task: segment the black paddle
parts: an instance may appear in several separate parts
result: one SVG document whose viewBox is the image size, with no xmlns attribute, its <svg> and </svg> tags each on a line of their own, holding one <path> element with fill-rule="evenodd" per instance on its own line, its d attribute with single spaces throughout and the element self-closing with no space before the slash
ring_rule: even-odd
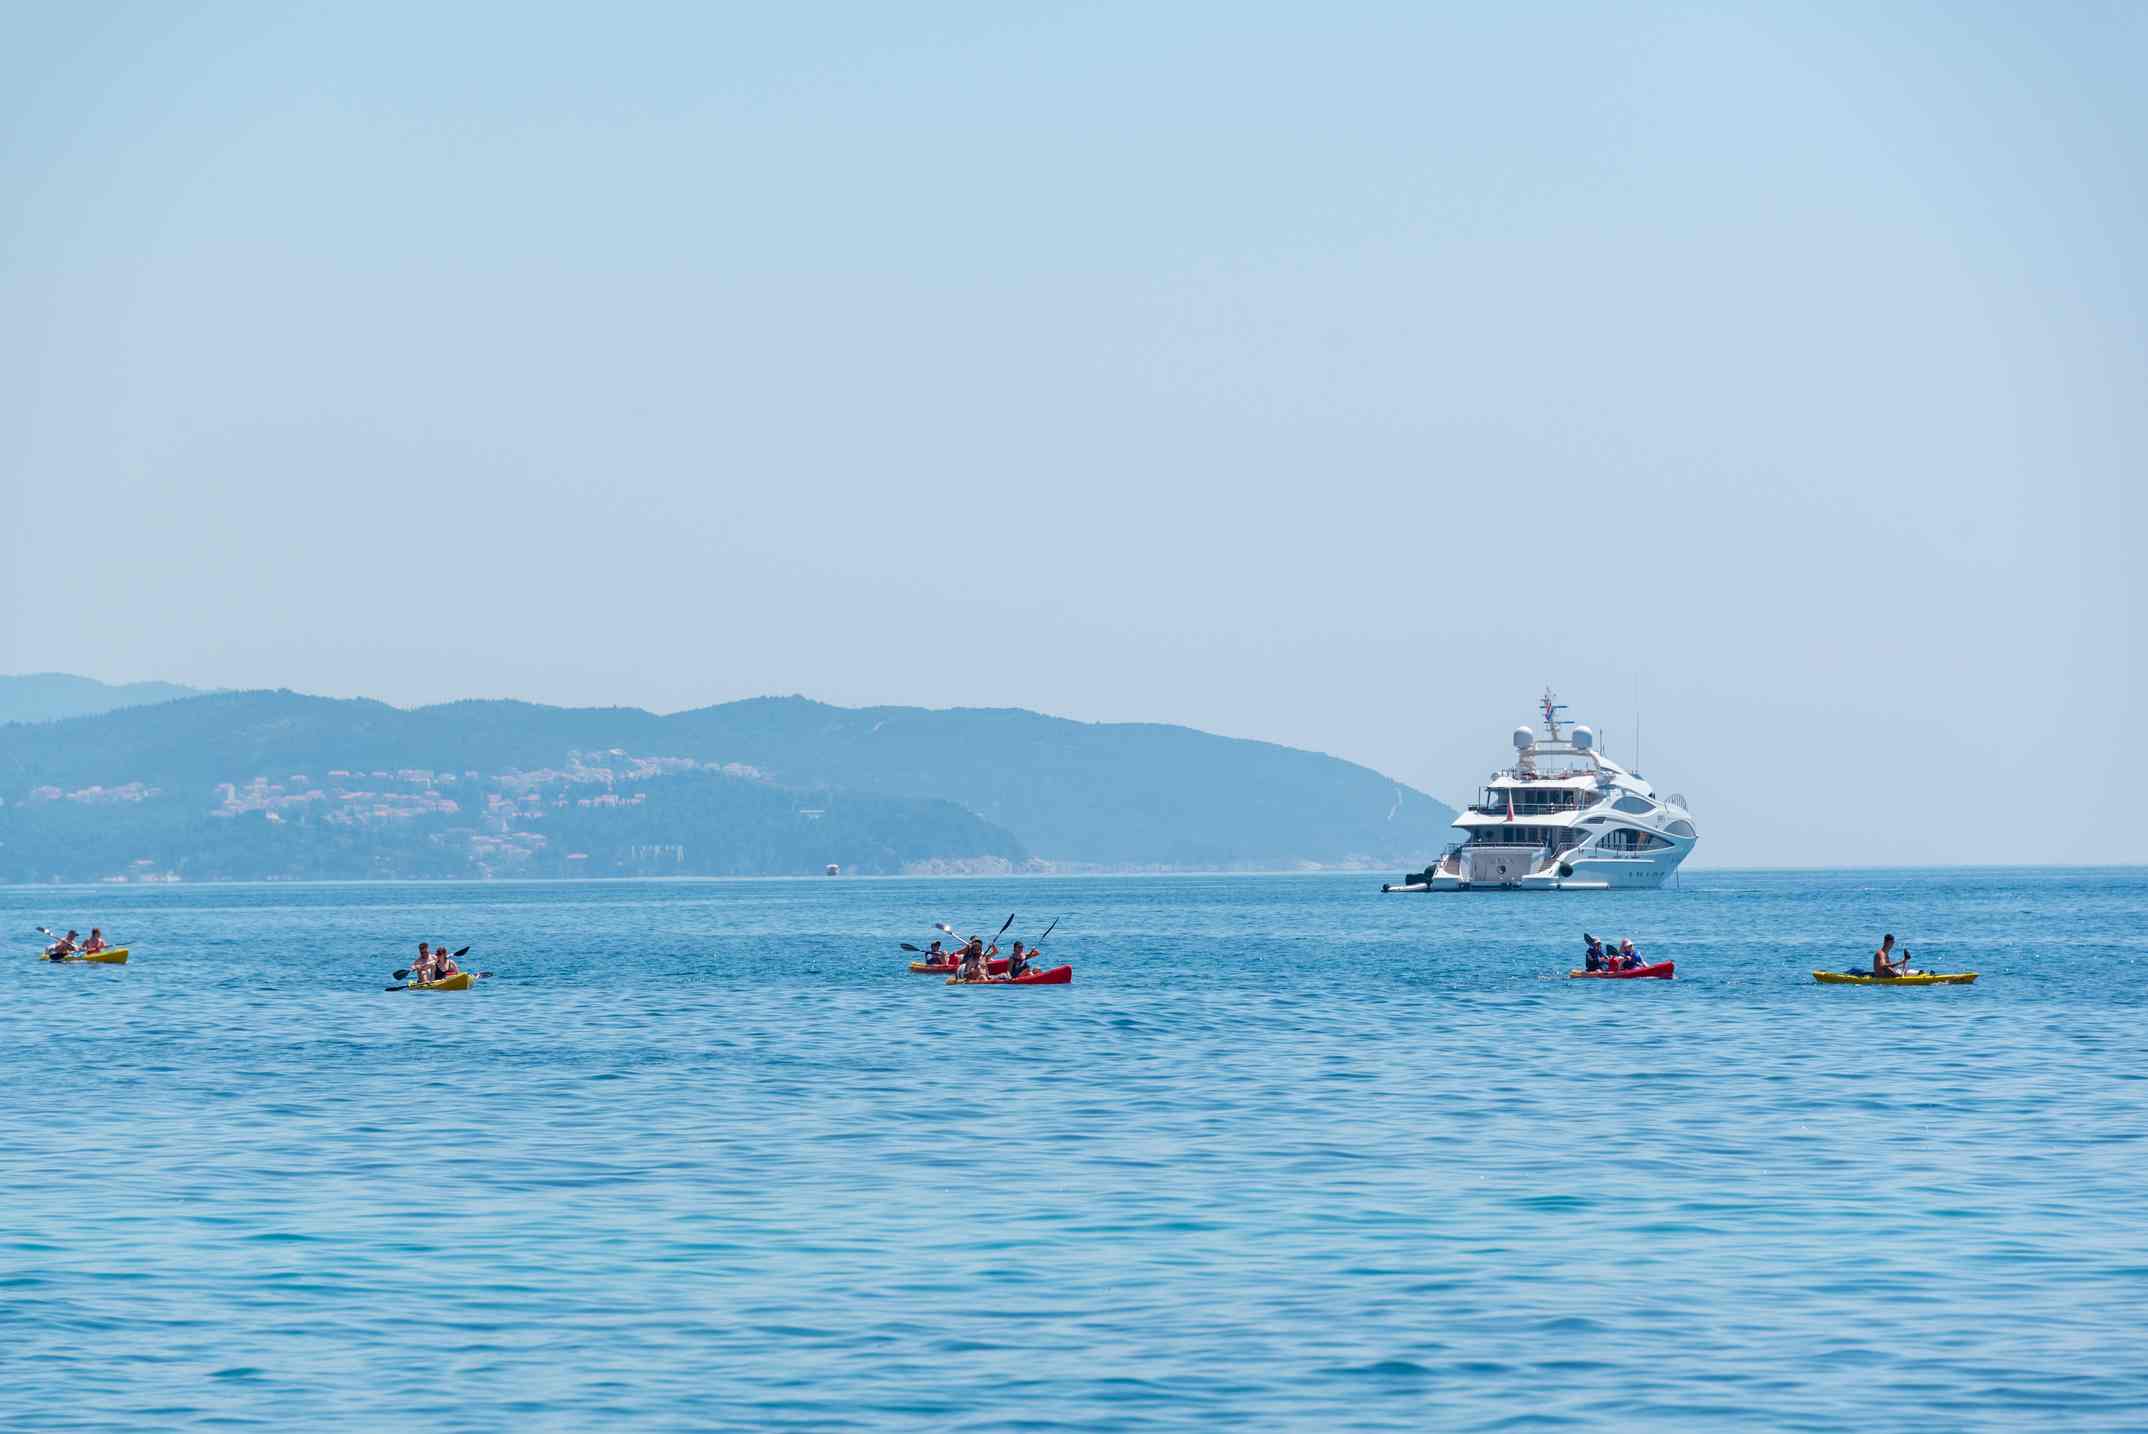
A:
<svg viewBox="0 0 2148 1434">
<path fill-rule="evenodd" d="M 938 960 L 934 959 L 935 953 L 915 946 L 909 942 L 898 943 L 903 951 L 923 956 L 927 959 L 923 964 L 930 966 L 939 966 L 952 967 L 959 957 L 959 951 L 949 952 L 943 949 L 938 955 Z"/>
<path fill-rule="evenodd" d="M 1044 933 L 1035 939 L 1025 956 L 1025 964 L 1035 959 L 1041 950 L 1041 946 L 1044 940 L 1049 937 L 1061 918 L 1055 918 L 1053 922 L 1048 925 Z M 1012 978 L 1017 974 L 1013 969 L 1010 961 L 1008 977 Z"/>
</svg>

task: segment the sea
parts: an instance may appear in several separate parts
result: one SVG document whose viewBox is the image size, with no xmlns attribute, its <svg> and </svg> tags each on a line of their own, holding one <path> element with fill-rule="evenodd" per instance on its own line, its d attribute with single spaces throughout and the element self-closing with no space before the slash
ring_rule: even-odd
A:
<svg viewBox="0 0 2148 1434">
<path fill-rule="evenodd" d="M 129 886 L 0 890 L 15 950 L 0 990 L 0 1426 L 10 1430 L 1393 1429 L 2148 1429 L 2148 870 L 1690 871 L 1661 892 L 1383 895 L 1368 874 L 490 884 Z M 1053 930 L 1045 961 L 1075 968 L 1067 987 L 954 987 L 905 967 L 939 921 L 990 936 L 1011 913 L 1010 941 Z M 1867 989 L 1816 985 L 1811 972 L 1860 965 L 1887 931 L 1924 967 L 1980 973 L 1967 988 Z M 1677 963 L 1674 981 L 1571 981 L 1585 929 Z M 491 973 L 466 993 L 387 992 L 422 938 L 470 948 L 464 966 Z M 124 968 L 42 964 L 34 928 L 98 925 L 133 953 Z"/>
</svg>

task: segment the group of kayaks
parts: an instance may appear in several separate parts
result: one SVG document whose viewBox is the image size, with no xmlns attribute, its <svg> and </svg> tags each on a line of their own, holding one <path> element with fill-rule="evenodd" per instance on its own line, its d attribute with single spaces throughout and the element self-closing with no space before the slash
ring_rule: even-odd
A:
<svg viewBox="0 0 2148 1434">
<path fill-rule="evenodd" d="M 903 949 L 926 957 L 908 964 L 910 973 L 943 975 L 950 986 L 1035 986 L 1071 984 L 1073 969 L 1067 962 L 1051 968 L 1027 967 L 1018 975 L 1008 976 L 1014 957 L 997 955 L 997 941 L 1012 925 L 1016 917 L 1012 913 L 986 948 L 981 938 L 963 938 L 944 922 L 934 923 L 934 928 L 957 940 L 958 950 L 943 953 L 937 940 L 930 952 L 902 942 Z M 973 945 L 981 949 L 981 958 L 975 963 L 980 975 L 964 976 L 966 950 Z M 1056 918 L 1025 955 L 1025 962 L 1033 957 L 1058 923 Z M 1023 953 L 1022 942 L 1014 943 L 1014 952 Z"/>
<path fill-rule="evenodd" d="M 1866 973 L 1815 971 L 1812 976 L 1818 983 L 1836 985 L 1902 986 L 1966 985 L 1977 981 L 1978 972 L 1951 973 L 1915 972 L 1884 977 Z M 1672 979 L 1675 963 L 1664 961 L 1636 968 L 1617 971 L 1568 971 L 1569 979 L 1627 980 L 1632 979 Z"/>
<path fill-rule="evenodd" d="M 49 964 L 79 964 L 124 965 L 129 960 L 130 948 L 123 946 L 87 950 L 72 947 L 69 938 L 58 940 L 38 953 L 38 961 Z M 404 984 L 389 986 L 386 990 L 441 991 L 460 991 L 470 989 L 476 981 L 493 975 L 490 971 L 478 972 L 458 970 L 437 979 L 408 981 Z M 399 982 L 414 973 L 406 970 L 394 973 Z M 452 954 L 458 958 L 466 954 L 470 948 L 466 947 Z M 48 929 L 39 927 L 40 935 L 55 936 Z"/>
<path fill-rule="evenodd" d="M 982 976 L 964 977 L 961 952 L 942 953 L 924 952 L 904 942 L 904 949 L 927 957 L 908 964 L 911 973 L 945 975 L 948 985 L 1035 986 L 1071 984 L 1073 969 L 1070 962 L 1044 969 L 1030 968 L 1011 978 L 1007 974 L 1012 958 L 997 955 L 997 936 L 981 962 Z M 1831 985 L 1915 987 L 1974 984 L 1979 973 L 1910 971 L 1887 975 L 1853 971 L 1813 971 L 1815 982 Z M 1569 970 L 1568 979 L 1580 980 L 1674 979 L 1675 962 L 1668 960 L 1613 969 Z M 126 964 L 130 949 L 121 945 L 92 952 L 63 952 L 54 947 L 41 952 L 38 959 L 52 964 Z M 440 992 L 469 990 L 487 972 L 459 971 L 436 980 L 413 981 L 386 989 Z M 936 923 L 936 929 L 955 935 L 946 924 Z M 999 933 L 1003 935 L 1015 918 L 1011 915 Z"/>
<path fill-rule="evenodd" d="M 1568 971 L 1568 979 L 1618 980 L 1674 978 L 1674 962 L 1642 963 L 1631 941 L 1621 942 L 1616 950 L 1611 950 L 1587 933 L 1583 935 L 1588 947 L 1588 969 Z M 1816 982 L 1833 985 L 1906 986 L 1969 985 L 1977 979 L 1976 972 L 1946 973 L 1902 969 L 1873 971 L 1813 971 Z M 1887 960 L 1887 953 L 1893 950 L 1894 937 L 1888 935 L 1875 962 Z M 1908 965 L 1905 951 L 1896 966 Z"/>
</svg>

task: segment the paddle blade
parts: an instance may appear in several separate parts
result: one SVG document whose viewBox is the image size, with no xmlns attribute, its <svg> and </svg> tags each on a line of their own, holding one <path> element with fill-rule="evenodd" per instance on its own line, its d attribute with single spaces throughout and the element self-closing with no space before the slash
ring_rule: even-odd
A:
<svg viewBox="0 0 2148 1434">
<path fill-rule="evenodd" d="M 899 943 L 900 949 L 906 952 L 917 953 L 921 953 L 922 949 L 917 947 L 910 943 L 905 942 Z"/>
<path fill-rule="evenodd" d="M 400 981 L 405 980 L 409 974 L 408 968 L 391 973 L 393 979 Z"/>
<path fill-rule="evenodd" d="M 472 948 L 467 945 L 466 946 L 452 953 L 453 958 L 459 958 L 465 955 Z"/>
</svg>

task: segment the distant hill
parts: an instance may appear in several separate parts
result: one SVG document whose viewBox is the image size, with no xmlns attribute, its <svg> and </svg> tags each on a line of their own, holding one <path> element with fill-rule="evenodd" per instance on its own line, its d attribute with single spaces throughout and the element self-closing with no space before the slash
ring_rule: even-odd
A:
<svg viewBox="0 0 2148 1434">
<path fill-rule="evenodd" d="M 727 783 L 783 792 L 781 812 L 823 811 L 809 820 L 878 822 L 874 803 L 908 803 L 921 840 L 881 842 L 869 869 L 1035 858 L 1061 866 L 1182 869 L 1421 861 L 1447 839 L 1451 810 L 1366 768 L 1317 753 L 1157 724 L 1085 724 L 1012 709 L 837 708 L 798 697 L 755 699 L 661 717 L 638 709 L 564 709 L 517 702 L 467 701 L 407 711 L 374 702 L 255 691 L 217 694 L 56 723 L 0 728 L 0 843 L 31 840 L 26 824 L 37 811 L 119 802 L 104 818 L 121 831 L 149 799 L 201 813 L 249 801 L 225 792 L 262 777 L 286 818 L 320 818 L 379 788 L 400 801 L 452 789 L 464 826 L 527 783 L 515 774 L 555 772 L 545 803 L 582 791 L 643 791 L 634 822 L 674 806 L 668 760 L 695 774 L 703 797 L 725 790 L 727 810 L 745 811 Z M 620 846 L 686 845 L 726 871 L 740 868 L 678 811 L 671 832 L 641 831 Z M 769 846 L 762 870 L 793 870 L 844 859 L 823 825 L 798 847 Z M 568 822 L 628 820 L 616 807 L 568 804 L 522 825 L 559 833 Z M 293 808 L 295 777 L 320 796 Z M 427 819 L 448 847 L 454 821 Z M 403 819 L 391 802 L 382 831 Z M 576 838 L 577 848 L 601 843 L 600 833 Z M 23 868 L 0 858 L 0 877 Z"/>
<path fill-rule="evenodd" d="M 752 764 L 781 780 L 823 783 L 872 792 L 904 791 L 948 798 L 1013 831 L 1040 857 L 1057 862 L 1112 866 L 1208 867 L 1287 866 L 1301 862 L 1391 864 L 1447 843 L 1453 810 L 1370 769 L 1320 753 L 1167 725 L 1081 723 L 1016 709 L 839 708 L 792 696 L 737 702 L 664 717 L 671 743 Z"/>
<path fill-rule="evenodd" d="M 63 674 L 33 674 L 14 676 L 0 675 L 0 722 L 40 722 L 98 714 L 122 708 L 157 703 L 199 695 L 199 689 L 167 683 L 150 682 L 110 685 L 88 678 Z"/>
</svg>

